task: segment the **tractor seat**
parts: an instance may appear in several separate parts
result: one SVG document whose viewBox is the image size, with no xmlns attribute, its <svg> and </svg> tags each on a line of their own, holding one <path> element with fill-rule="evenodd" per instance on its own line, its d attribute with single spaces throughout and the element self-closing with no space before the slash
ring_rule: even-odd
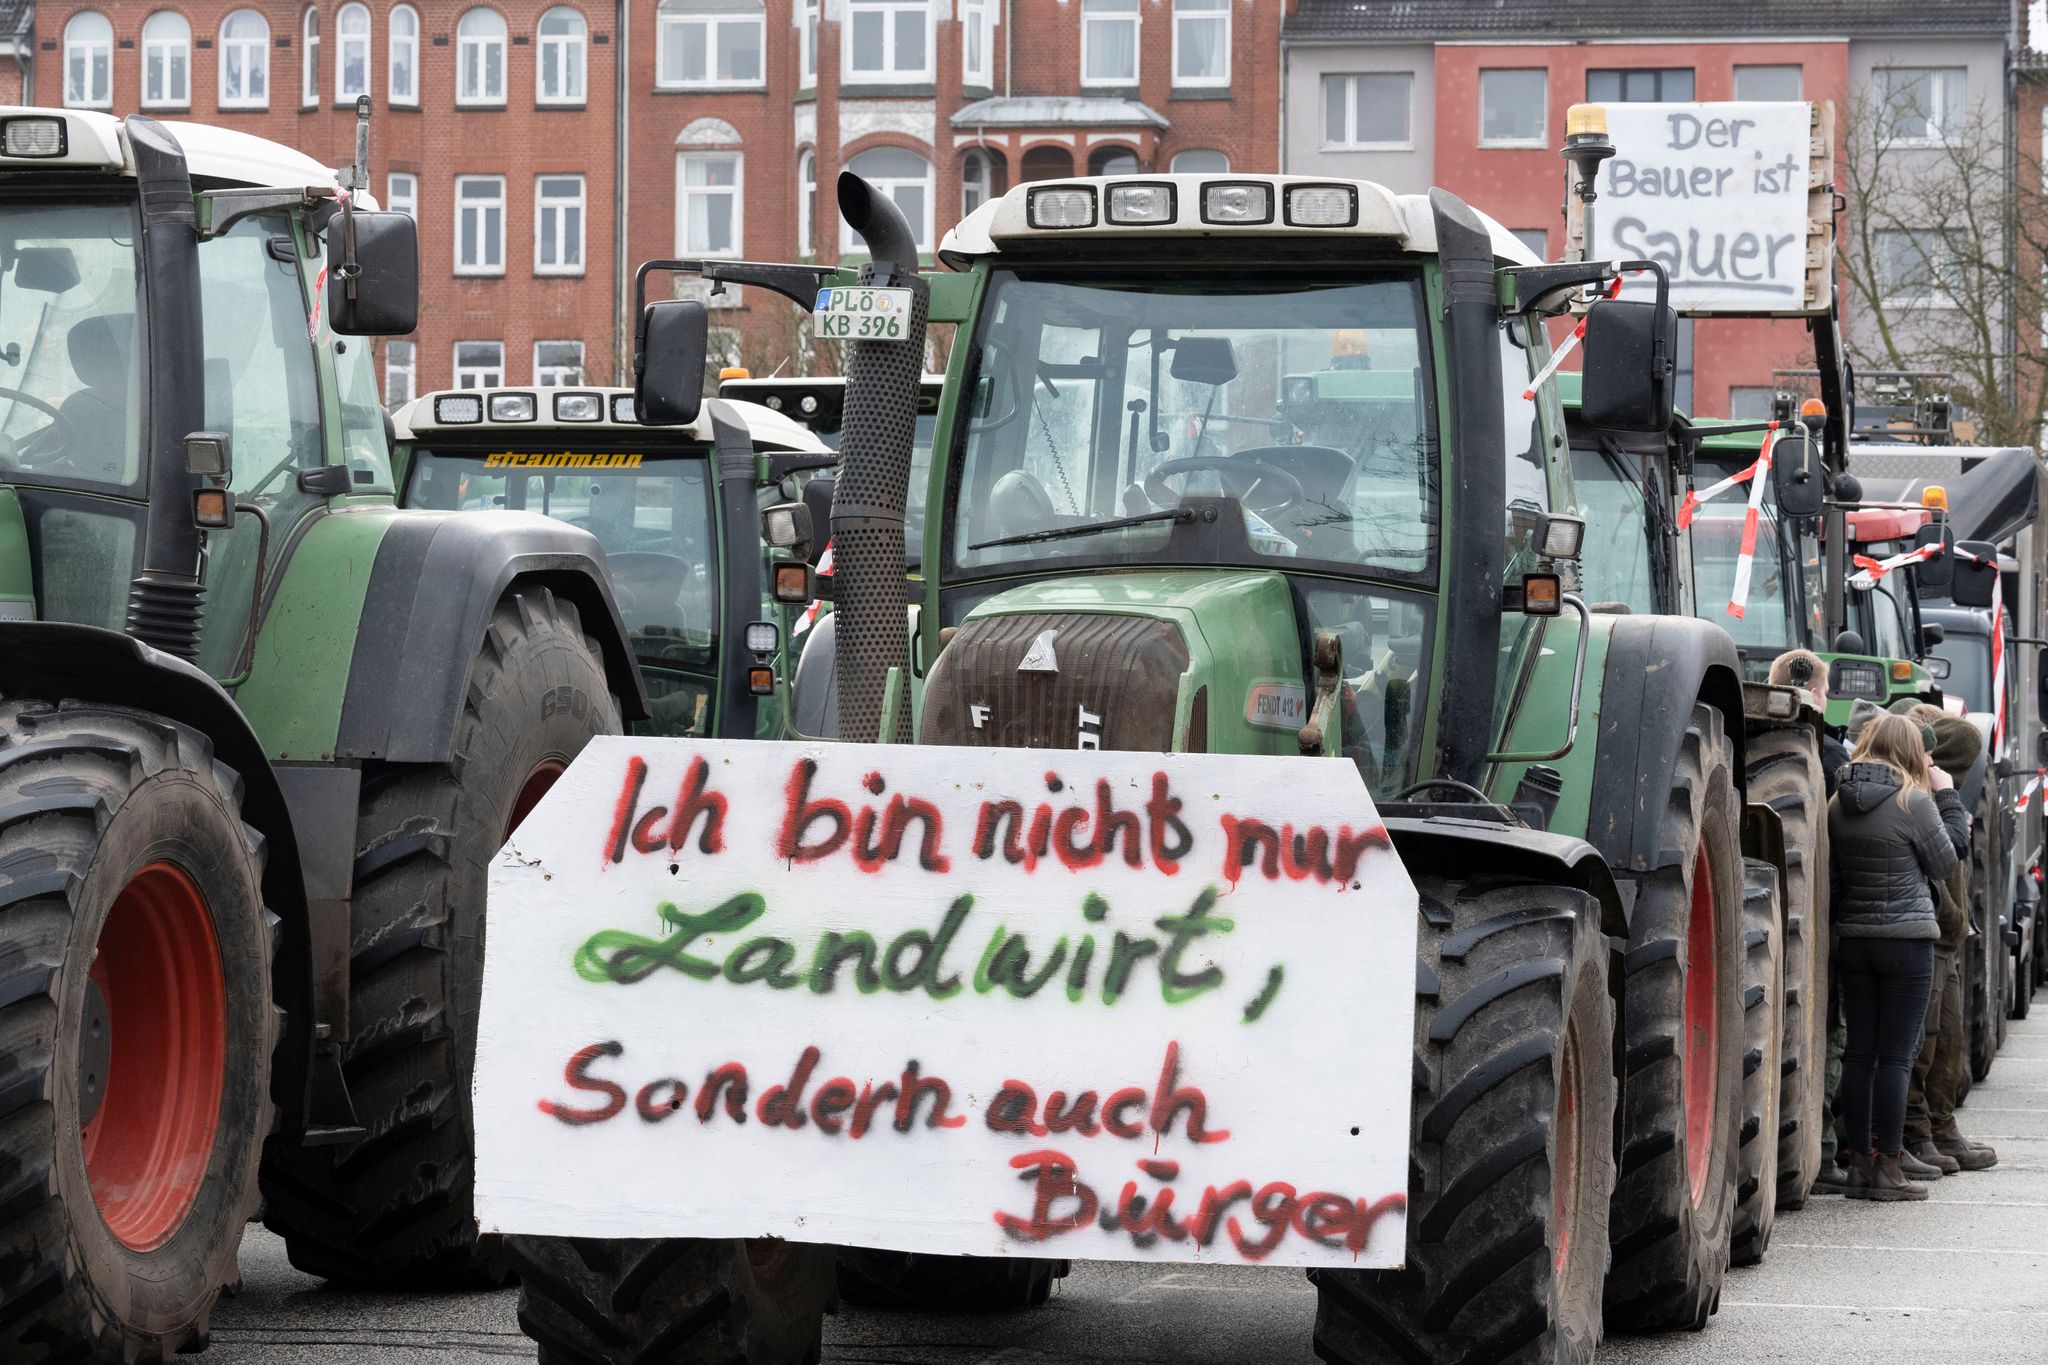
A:
<svg viewBox="0 0 2048 1365">
<path fill-rule="evenodd" d="M 131 365 L 136 315 L 128 313 L 87 317 L 70 328 L 67 339 L 68 358 L 77 377 L 85 387 L 67 396 L 58 407 L 69 427 L 70 447 L 61 461 L 67 473 L 80 478 L 123 481 L 131 442 L 128 427 Z"/>
</svg>

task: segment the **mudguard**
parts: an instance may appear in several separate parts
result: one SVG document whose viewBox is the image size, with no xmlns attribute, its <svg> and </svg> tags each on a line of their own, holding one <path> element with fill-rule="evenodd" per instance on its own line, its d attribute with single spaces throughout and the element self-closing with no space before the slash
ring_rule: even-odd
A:
<svg viewBox="0 0 2048 1365">
<path fill-rule="evenodd" d="M 218 759 L 233 768 L 243 782 L 243 819 L 267 841 L 263 888 L 266 905 L 281 918 L 272 977 L 276 1004 L 286 1011 L 286 1025 L 274 1061 L 272 1095 L 280 1106 L 279 1132 L 299 1131 L 308 1125 L 308 1096 L 314 1047 L 314 943 L 298 843 L 284 793 L 256 735 L 226 690 L 195 665 L 152 648 L 124 634 L 94 626 L 56 622 L 0 621 L 0 697 L 78 700 L 131 707 L 177 721 L 207 736 Z M 337 927 L 345 953 L 346 919 Z"/>
<path fill-rule="evenodd" d="M 609 682 L 627 722 L 648 717 L 648 697 L 609 583 L 602 547 L 587 531 L 535 513 L 416 512 L 397 517 L 379 544 L 350 667 L 336 749 L 338 758 L 413 763 L 441 763 L 450 757 L 474 658 L 498 603 L 514 586 L 544 587 L 577 606 L 585 631 L 598 640 Z"/>
<path fill-rule="evenodd" d="M 1690 850 L 1657 848 L 1658 817 L 1668 799 L 1675 764 L 1695 699 L 1721 710 L 1735 752 L 1733 770 L 1739 792 L 1744 788 L 1744 713 L 1740 662 L 1732 638 L 1715 624 L 1686 616 L 1626 616 L 1613 619 L 1600 698 L 1594 784 L 1586 836 L 1619 873 L 1641 873 L 1679 864 Z"/>
<path fill-rule="evenodd" d="M 1381 806 L 1381 815 L 1397 853 L 1411 873 L 1419 871 L 1450 876 L 1469 876 L 1476 869 L 1571 885 L 1595 897 L 1601 907 L 1603 933 L 1623 939 L 1628 934 L 1624 903 L 1609 866 L 1600 851 L 1585 840 L 1514 824 L 1444 815 L 1404 816 L 1398 803 Z"/>
</svg>

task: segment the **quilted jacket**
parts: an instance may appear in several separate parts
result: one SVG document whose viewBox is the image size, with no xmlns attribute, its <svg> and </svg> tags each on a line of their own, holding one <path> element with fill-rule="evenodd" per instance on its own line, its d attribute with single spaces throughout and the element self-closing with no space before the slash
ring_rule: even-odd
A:
<svg viewBox="0 0 2048 1365">
<path fill-rule="evenodd" d="M 1960 798 L 1952 789 L 1931 794 L 1915 788 L 1902 809 L 1897 799 L 1902 780 L 1884 764 L 1858 762 L 1844 769 L 1828 813 L 1834 926 L 1841 936 L 1933 940 L 1939 937 L 1931 882 L 1945 880 L 1968 850 L 1969 823 Z"/>
</svg>

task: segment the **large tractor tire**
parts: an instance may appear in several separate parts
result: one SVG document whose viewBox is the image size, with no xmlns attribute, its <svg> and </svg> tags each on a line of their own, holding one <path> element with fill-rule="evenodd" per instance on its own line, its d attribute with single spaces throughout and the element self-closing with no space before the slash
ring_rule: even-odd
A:
<svg viewBox="0 0 2048 1365">
<path fill-rule="evenodd" d="M 1316 1353 L 1329 1362 L 1591 1362 L 1601 1333 L 1601 1282 L 1607 1258 L 1607 1213 L 1614 1177 L 1612 1126 L 1617 1092 L 1609 957 L 1595 900 L 1577 889 L 1490 877 L 1463 882 L 1421 875 L 1418 978 L 1406 1268 L 1398 1271 L 1317 1270 Z"/>
<path fill-rule="evenodd" d="M 1986 782 L 1976 811 L 1972 813 L 1969 871 L 1970 917 L 1977 935 L 1964 942 L 1964 997 L 1969 1069 L 1973 1081 L 1986 1080 L 2000 1046 L 2004 998 L 2003 943 L 1997 899 L 1990 881 L 1998 862 L 1991 838 L 1997 826 L 1993 783 Z"/>
<path fill-rule="evenodd" d="M 1770 1241 L 1777 1205 L 1780 1078 L 1776 1061 L 1781 1054 L 1784 1017 L 1784 997 L 1778 872 L 1770 863 L 1745 859 L 1742 929 L 1746 957 L 1742 979 L 1744 1055 L 1742 1062 L 1742 1107 L 1732 1259 L 1737 1266 L 1761 1264 Z"/>
<path fill-rule="evenodd" d="M 241 777 L 214 758 L 207 738 L 166 718 L 111 706 L 19 700 L 0 702 L 0 1360 L 152 1362 L 205 1346 L 211 1309 L 236 1272 L 241 1233 L 257 1207 L 260 1153 L 273 1119 L 269 1072 L 278 1029 L 270 980 L 274 919 L 262 901 L 263 841 L 240 817 Z"/>
<path fill-rule="evenodd" d="M 1744 742 L 1748 801 L 1769 806 L 1780 817 L 1786 853 L 1783 917 L 1783 1041 L 1777 1065 L 1781 1079 L 1778 1113 L 1777 1205 L 1781 1210 L 1803 1207 L 1819 1170 L 1826 1092 L 1827 1019 L 1830 890 L 1826 823 L 1827 799 L 1823 766 L 1810 728 L 1783 726 L 1752 731 Z"/>
<path fill-rule="evenodd" d="M 1740 983 L 1744 964 L 1739 810 L 1721 713 L 1696 703 L 1674 768 L 1673 784 L 1656 847 L 1677 853 L 1678 862 L 1643 879 L 1633 908 L 1626 964 L 1624 1049 L 1626 1058 L 1620 1166 L 1610 1221 L 1612 1254 L 1605 1295 L 1607 1325 L 1618 1331 L 1701 1329 L 1716 1307 L 1730 1256 L 1740 1129 L 1743 1032 Z"/>
<path fill-rule="evenodd" d="M 842 1301 L 861 1307 L 896 1311 L 973 1312 L 1015 1311 L 1044 1305 L 1050 1296 L 1054 1282 L 1069 1273 L 1070 1262 L 1044 1258 L 943 1256 L 842 1247 L 837 1254 L 837 1284 Z"/>
<path fill-rule="evenodd" d="M 543 589 L 514 595 L 498 605 L 472 672 L 450 762 L 436 766 L 385 765 L 365 770 L 357 830 L 352 911 L 350 1031 L 343 1067 L 366 1137 L 351 1147 L 284 1148 L 265 1166 L 266 1223 L 285 1239 L 291 1264 L 308 1273 L 343 1282 L 416 1287 L 500 1279 L 492 1242 L 481 1242 L 472 1213 L 473 1163 L 471 1080 L 485 938 L 487 865 L 513 829 L 594 735 L 620 732 L 620 721 L 595 642 L 585 636 L 574 606 Z"/>
<path fill-rule="evenodd" d="M 538 1344 L 538 1365 L 816 1365 L 821 1351 L 822 1320 L 833 1296 L 833 1254 L 829 1247 L 762 1239 L 747 1241 L 694 1239 L 600 1240 L 514 1237 L 510 1241 L 510 1261 L 520 1280 L 518 1319 L 522 1330 Z"/>
</svg>

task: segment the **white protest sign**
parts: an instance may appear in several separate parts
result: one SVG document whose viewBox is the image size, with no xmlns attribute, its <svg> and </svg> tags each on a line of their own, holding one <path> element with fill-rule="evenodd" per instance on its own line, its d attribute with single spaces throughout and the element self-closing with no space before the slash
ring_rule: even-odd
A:
<svg viewBox="0 0 2048 1365">
<path fill-rule="evenodd" d="M 1826 246 L 1831 220 L 1811 182 L 1813 149 L 1830 145 L 1829 121 L 1807 103 L 1612 103 L 1604 105 L 1616 154 L 1600 168 L 1588 257 L 1595 259 L 1651 259 L 1665 266 L 1673 306 L 1688 313 L 1793 313 L 1826 308 L 1826 269 L 1812 266 L 1810 248 Z M 1647 277 L 1629 281 L 1624 298 L 1652 298 L 1654 285 Z M 1569 201 L 1577 232 L 1582 208 L 1574 194 Z"/>
<path fill-rule="evenodd" d="M 489 873 L 489 932 L 474 1082 L 478 1220 L 486 1232 L 595 1237 L 762 1237 L 936 1253 L 1316 1266 L 1395 1267 L 1405 1252 L 1417 897 L 1353 764 L 1333 759 L 609 738 L 594 741 L 498 854 Z"/>
</svg>

